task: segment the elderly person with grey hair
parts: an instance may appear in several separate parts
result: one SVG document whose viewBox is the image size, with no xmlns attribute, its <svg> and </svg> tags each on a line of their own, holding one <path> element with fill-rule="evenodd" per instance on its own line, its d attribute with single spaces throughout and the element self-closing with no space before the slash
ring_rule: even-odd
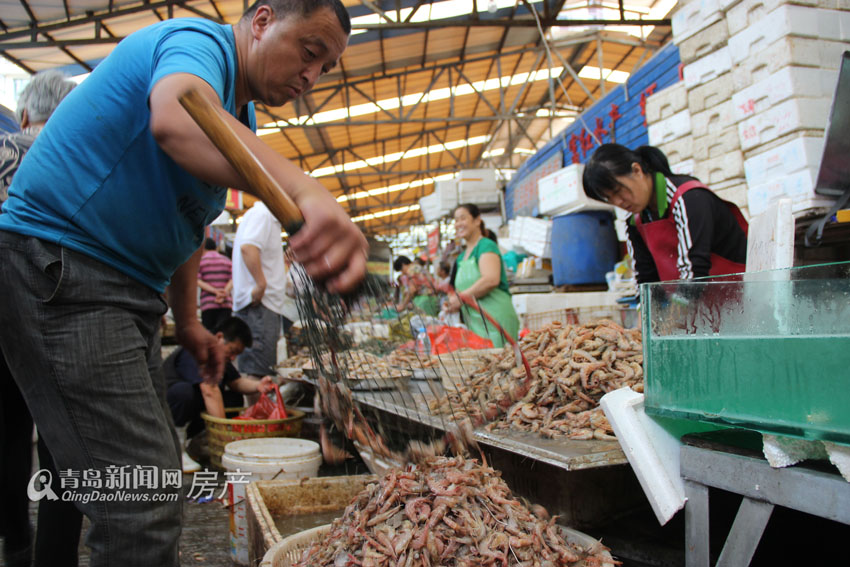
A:
<svg viewBox="0 0 850 567">
<path fill-rule="evenodd" d="M 4 463 L 0 471 L 0 533 L 4 538 L 4 559 L 7 566 L 30 566 L 32 551 L 28 508 L 27 487 L 32 467 L 32 445 L 33 422 L 23 398 L 11 375 L 4 356 L 0 352 L 0 463 Z M 45 71 L 34 76 L 18 98 L 17 116 L 22 128 L 20 132 L 0 136 L 0 202 L 5 201 L 12 178 L 35 139 L 54 110 L 75 85 L 58 71 Z M 64 559 L 75 559 L 81 519 L 72 504 L 45 500 L 40 506 L 40 518 L 55 522 L 58 513 L 62 515 L 61 543 L 54 539 L 41 546 L 43 557 L 36 564 L 56 564 L 57 553 L 64 553 Z M 44 445 L 39 443 L 40 469 L 52 468 L 52 460 Z M 39 537 L 50 533 L 57 536 L 56 529 L 40 522 Z M 77 516 L 75 530 L 73 518 Z M 65 550 L 60 552 L 57 544 Z"/>
<path fill-rule="evenodd" d="M 62 100 L 76 85 L 58 71 L 44 71 L 34 76 L 19 97 L 16 115 L 22 131 L 0 137 L 0 204 L 6 200 L 9 185 L 25 154 L 32 145 L 48 119 Z"/>
</svg>

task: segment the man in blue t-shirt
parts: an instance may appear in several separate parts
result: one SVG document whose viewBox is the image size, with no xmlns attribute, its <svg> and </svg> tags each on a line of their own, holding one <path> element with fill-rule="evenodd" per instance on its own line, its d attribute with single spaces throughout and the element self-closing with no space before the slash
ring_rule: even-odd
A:
<svg viewBox="0 0 850 567">
<path fill-rule="evenodd" d="M 0 221 L 0 347 L 64 479 L 80 479 L 76 506 L 92 520 L 87 539 L 93 565 L 177 565 L 181 515 L 179 463 L 179 453 L 165 397 L 157 335 L 160 317 L 167 307 L 160 297 L 166 286 L 180 344 L 197 360 L 203 379 L 214 384 L 221 379 L 225 358 L 220 342 L 200 324 L 196 314 L 197 272 L 204 229 L 224 207 L 226 186 L 254 192 L 199 129 L 179 103 L 178 97 L 192 87 L 221 109 L 221 115 L 303 213 L 306 225 L 291 238 L 291 247 L 309 275 L 326 281 L 330 290 L 350 290 L 365 274 L 366 240 L 330 193 L 256 137 L 252 100 L 278 107 L 310 90 L 320 76 L 336 65 L 347 43 L 351 23 L 340 0 L 258 0 L 233 27 L 190 18 L 163 21 L 126 37 L 90 76 L 63 101 L 27 155 L 13 181 Z"/>
</svg>

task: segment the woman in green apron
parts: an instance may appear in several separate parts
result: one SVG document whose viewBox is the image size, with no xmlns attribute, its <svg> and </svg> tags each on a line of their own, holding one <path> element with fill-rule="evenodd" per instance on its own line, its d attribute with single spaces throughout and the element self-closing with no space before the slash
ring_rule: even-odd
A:
<svg viewBox="0 0 850 567">
<path fill-rule="evenodd" d="M 509 335 L 516 340 L 520 322 L 513 307 L 508 287 L 507 277 L 498 246 L 494 240 L 483 235 L 485 230 L 478 207 L 473 204 L 459 205 L 454 214 L 456 236 L 465 240 L 466 244 L 465 251 L 457 258 L 457 269 L 454 285 L 457 292 L 477 300 L 481 308 L 502 326 Z M 467 306 L 462 306 L 457 296 L 451 296 L 449 300 L 449 309 L 455 311 L 460 309 L 465 325 L 473 332 L 492 341 L 495 347 L 501 347 L 506 343 L 502 334 L 479 314 Z"/>
<path fill-rule="evenodd" d="M 439 312 L 439 304 L 433 284 L 428 279 L 426 274 L 406 256 L 398 256 L 394 262 L 394 269 L 401 272 L 400 278 L 402 299 L 398 306 L 398 310 L 402 311 L 408 307 L 411 302 L 419 309 L 428 315 L 436 317 Z"/>
</svg>

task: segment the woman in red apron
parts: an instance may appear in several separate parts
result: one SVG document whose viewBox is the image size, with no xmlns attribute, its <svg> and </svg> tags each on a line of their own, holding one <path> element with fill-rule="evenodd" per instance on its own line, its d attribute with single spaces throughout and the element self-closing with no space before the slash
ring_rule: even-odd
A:
<svg viewBox="0 0 850 567">
<path fill-rule="evenodd" d="M 666 156 L 656 147 L 642 146 L 633 151 L 619 144 L 602 144 L 585 165 L 583 180 L 584 192 L 591 198 L 609 203 L 633 213 L 628 222 L 628 248 L 633 260 L 638 283 L 674 280 L 687 280 L 704 276 L 740 273 L 745 270 L 747 235 L 747 223 L 737 206 L 721 199 L 696 178 L 672 173 Z"/>
</svg>

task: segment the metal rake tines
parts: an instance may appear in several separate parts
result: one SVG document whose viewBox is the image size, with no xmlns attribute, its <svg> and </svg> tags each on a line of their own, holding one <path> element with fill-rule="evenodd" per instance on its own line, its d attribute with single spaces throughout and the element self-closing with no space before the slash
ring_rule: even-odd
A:
<svg viewBox="0 0 850 567">
<path fill-rule="evenodd" d="M 331 294 L 311 281 L 300 271 L 301 283 L 297 286 L 299 312 L 315 369 L 314 377 L 321 396 L 321 409 L 348 438 L 378 454 L 403 464 L 450 450 L 456 453 L 480 453 L 472 429 L 498 418 L 527 391 L 530 369 L 515 341 L 512 350 L 503 350 L 502 358 L 511 361 L 511 368 L 491 384 L 482 384 L 482 377 L 475 374 L 481 365 L 477 350 L 461 349 L 434 356 L 416 349 L 416 329 L 437 322 L 416 309 L 396 313 L 391 288 L 384 282 L 370 276 L 354 294 L 343 296 Z M 488 316 L 475 302 L 471 307 Z M 501 327 L 490 317 L 489 324 Z"/>
</svg>

